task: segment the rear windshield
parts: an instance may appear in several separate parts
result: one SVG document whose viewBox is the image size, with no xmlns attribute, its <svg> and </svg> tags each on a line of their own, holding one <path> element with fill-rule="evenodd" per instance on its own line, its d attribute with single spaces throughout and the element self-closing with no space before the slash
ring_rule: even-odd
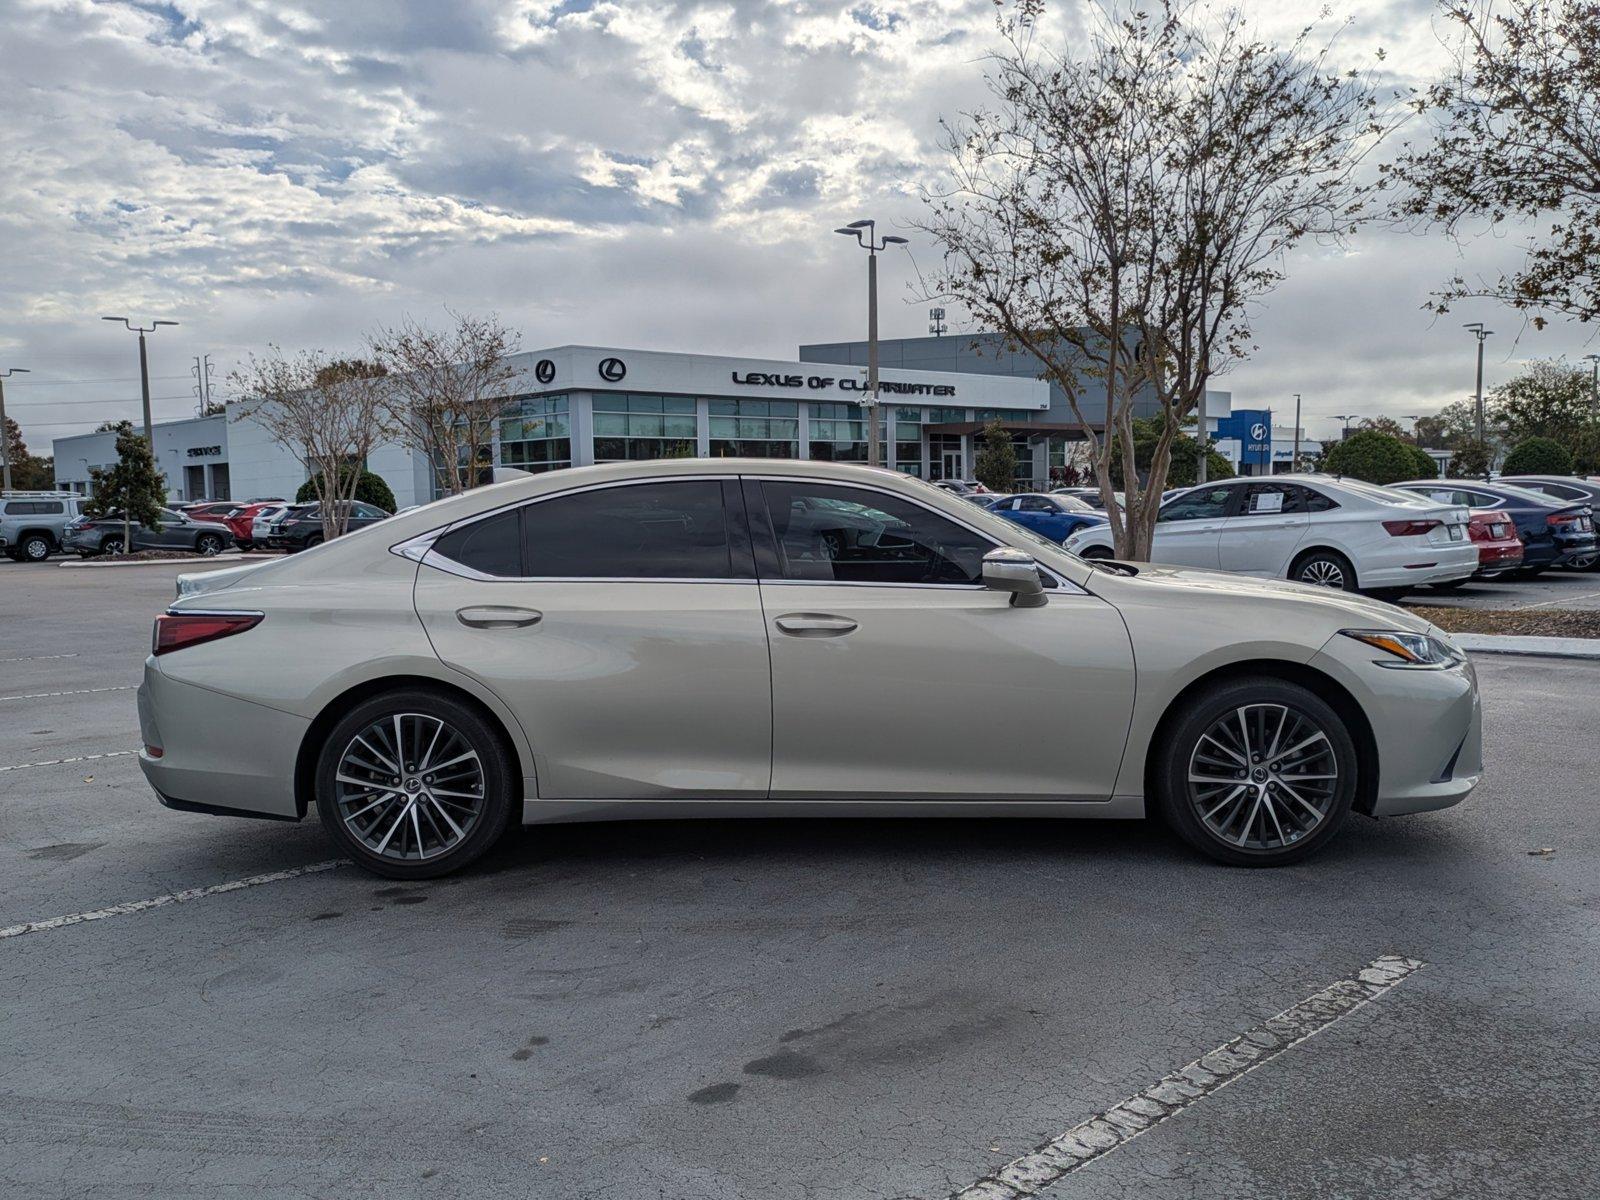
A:
<svg viewBox="0 0 1600 1200">
<path fill-rule="evenodd" d="M 1432 507 L 1436 502 L 1414 492 L 1367 483 L 1363 481 L 1342 477 L 1337 480 L 1337 485 L 1367 498 L 1390 503 Z"/>
</svg>

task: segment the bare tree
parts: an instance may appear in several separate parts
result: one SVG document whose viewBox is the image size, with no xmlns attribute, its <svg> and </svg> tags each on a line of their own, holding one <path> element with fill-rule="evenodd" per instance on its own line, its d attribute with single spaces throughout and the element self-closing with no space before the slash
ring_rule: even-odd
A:
<svg viewBox="0 0 1600 1200">
<path fill-rule="evenodd" d="M 367 340 L 373 359 L 387 369 L 390 385 L 384 410 L 399 440 L 432 463 L 441 493 L 452 496 L 476 484 L 491 452 L 495 424 L 503 400 L 516 373 L 509 360 L 520 348 L 520 336 L 502 324 L 497 314 L 479 317 L 446 309 L 455 324 L 440 331 L 407 317 L 398 327 L 377 329 Z"/>
<path fill-rule="evenodd" d="M 1285 252 L 1305 237 L 1341 238 L 1366 218 L 1365 201 L 1377 183 L 1363 172 L 1363 157 L 1387 130 L 1385 105 L 1360 74 L 1334 71 L 1328 45 L 1312 46 L 1310 29 L 1284 48 L 1257 41 L 1237 9 L 1217 13 L 1177 0 L 1118 14 L 1107 0 L 1092 11 L 1086 50 L 1075 58 L 1036 46 L 1043 0 L 1023 0 L 1000 23 L 1005 48 L 990 57 L 988 79 L 995 106 L 945 125 L 951 180 L 927 193 L 923 229 L 943 246 L 943 262 L 926 286 L 1043 363 L 1041 374 L 1066 392 L 1106 506 L 1119 556 L 1147 558 L 1175 437 L 1192 417 L 1213 375 L 1250 351 L 1250 309 L 1282 279 Z M 1141 478 L 1135 462 L 1135 411 L 1146 404 L 1163 418 L 1147 473 Z M 1126 483 L 1125 504 L 1114 497 L 1113 456 Z M 1101 397 L 1104 421 L 1091 420 L 1090 388 Z"/>
<path fill-rule="evenodd" d="M 1535 327 L 1543 327 L 1550 312 L 1590 322 L 1600 318 L 1600 4 L 1592 0 L 1511 0 L 1494 11 L 1486 0 L 1443 0 L 1440 11 L 1452 33 L 1452 68 L 1415 105 L 1430 118 L 1435 137 L 1423 147 L 1409 147 L 1387 170 L 1407 187 L 1396 205 L 1402 215 L 1439 225 L 1460 239 L 1516 221 L 1541 221 L 1543 237 L 1530 225 L 1526 258 L 1518 270 L 1491 278 L 1453 277 L 1434 297 L 1432 308 L 1444 313 L 1456 299 L 1491 297 L 1530 314 Z"/>
<path fill-rule="evenodd" d="M 359 360 L 330 358 L 320 351 L 303 351 L 288 357 L 274 344 L 262 358 L 251 355 L 246 363 L 229 374 L 230 387 L 241 403 L 237 420 L 253 420 L 297 459 L 309 475 L 320 509 L 325 540 L 344 533 L 359 480 L 372 449 L 390 433 L 386 421 L 386 383 L 381 366 Z"/>
</svg>

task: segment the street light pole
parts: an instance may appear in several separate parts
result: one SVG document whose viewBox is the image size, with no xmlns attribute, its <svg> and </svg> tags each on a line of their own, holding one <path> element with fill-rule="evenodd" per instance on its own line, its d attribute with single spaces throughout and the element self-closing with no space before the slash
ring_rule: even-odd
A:
<svg viewBox="0 0 1600 1200">
<path fill-rule="evenodd" d="M 1343 422 L 1342 440 L 1348 440 L 1349 436 L 1349 425 L 1351 420 L 1356 418 L 1359 414 L 1332 414 L 1331 419 L 1339 420 Z"/>
<path fill-rule="evenodd" d="M 1300 393 L 1295 393 L 1295 428 L 1293 448 L 1292 471 L 1297 473 L 1300 469 L 1301 419 L 1301 410 L 1302 398 Z"/>
<path fill-rule="evenodd" d="M 163 326 L 177 326 L 179 322 L 167 320 L 155 320 L 150 327 L 135 326 L 126 316 L 103 316 L 101 320 L 123 323 L 126 329 L 137 333 L 138 337 L 143 424 L 144 437 L 148 446 L 153 450 L 153 440 L 151 406 L 146 339 L 146 334 L 153 333 L 156 328 Z"/>
<path fill-rule="evenodd" d="M 5 413 L 4 400 L 3 380 L 16 373 L 29 373 L 28 369 L 20 368 L 9 368 L 0 373 L 0 487 L 9 491 L 13 485 L 9 431 Z"/>
<path fill-rule="evenodd" d="M 1591 395 L 1592 406 L 1600 411 L 1600 354 L 1591 353 L 1583 356 L 1585 360 L 1591 361 L 1592 366 Z"/>
<path fill-rule="evenodd" d="M 1486 438 L 1483 393 L 1483 377 L 1484 343 L 1487 337 L 1492 335 L 1494 331 L 1485 329 L 1481 322 L 1463 324 L 1464 327 L 1473 333 L 1477 340 L 1476 382 L 1475 386 L 1477 439 L 1485 454 L 1484 467 L 1484 478 L 1487 482 L 1490 477 L 1490 466 Z"/>
<path fill-rule="evenodd" d="M 871 220 L 857 220 L 834 231 L 839 234 L 855 237 L 859 245 L 868 250 L 868 348 L 867 397 L 863 404 L 867 436 L 868 466 L 880 466 L 877 410 L 879 402 L 877 279 L 877 252 L 891 245 L 908 245 L 907 238 L 889 235 L 878 239 L 875 234 L 875 222 Z"/>
</svg>

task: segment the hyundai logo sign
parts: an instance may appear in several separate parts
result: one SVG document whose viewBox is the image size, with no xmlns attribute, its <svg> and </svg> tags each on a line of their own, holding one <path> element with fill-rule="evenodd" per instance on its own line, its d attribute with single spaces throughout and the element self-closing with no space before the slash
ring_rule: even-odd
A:
<svg viewBox="0 0 1600 1200">
<path fill-rule="evenodd" d="M 537 381 L 543 384 L 548 384 L 552 382 L 556 373 L 555 365 L 552 360 L 547 358 L 537 361 L 534 371 Z"/>
<path fill-rule="evenodd" d="M 1269 429 L 1266 424 L 1258 422 L 1252 425 L 1250 431 L 1250 437 L 1253 442 L 1264 442 L 1268 440 Z"/>
<path fill-rule="evenodd" d="M 626 366 L 620 358 L 614 357 L 607 357 L 598 363 L 598 373 L 603 380 L 614 383 L 623 380 L 626 374 Z"/>
</svg>

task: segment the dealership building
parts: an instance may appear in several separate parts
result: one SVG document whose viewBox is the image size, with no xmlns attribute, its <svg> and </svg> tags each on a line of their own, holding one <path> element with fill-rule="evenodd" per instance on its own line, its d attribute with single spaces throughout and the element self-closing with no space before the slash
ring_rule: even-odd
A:
<svg viewBox="0 0 1600 1200">
<path fill-rule="evenodd" d="M 536 472 L 597 463 L 683 457 L 744 456 L 863 462 L 867 461 L 865 342 L 802 346 L 798 360 L 770 360 L 573 344 L 518 354 L 499 416 L 492 451 L 495 465 Z M 983 432 L 996 421 L 1011 435 L 1017 454 L 1017 487 L 1044 487 L 1081 435 L 1061 387 L 1041 380 L 1036 359 L 1004 351 L 996 339 L 953 337 L 886 340 L 880 343 L 878 434 L 882 464 L 926 479 L 971 478 Z M 226 415 L 162 423 L 154 428 L 157 463 L 168 479 L 171 500 L 292 496 L 307 477 L 301 465 L 258 424 L 231 404 Z M 433 473 L 420 454 L 391 443 L 374 448 L 367 467 L 385 479 L 402 507 L 433 499 Z M 114 462 L 113 433 L 55 439 L 57 485 L 86 491 L 89 467 Z M 1210 425 L 1227 415 L 1227 393 L 1211 394 Z"/>
</svg>

